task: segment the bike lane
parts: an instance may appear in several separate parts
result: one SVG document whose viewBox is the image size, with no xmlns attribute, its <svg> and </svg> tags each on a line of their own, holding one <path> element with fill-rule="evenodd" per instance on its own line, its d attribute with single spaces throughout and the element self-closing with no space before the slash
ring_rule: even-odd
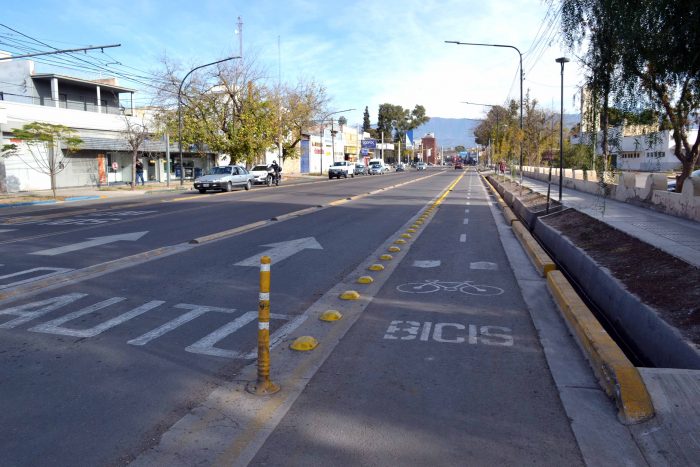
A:
<svg viewBox="0 0 700 467">
<path fill-rule="evenodd" d="M 250 465 L 501 465 L 506 464 L 583 465 L 581 455 L 550 373 L 537 334 L 500 241 L 485 190 L 476 173 L 469 173 L 453 190 L 387 282 L 325 362 L 260 449 Z"/>
</svg>

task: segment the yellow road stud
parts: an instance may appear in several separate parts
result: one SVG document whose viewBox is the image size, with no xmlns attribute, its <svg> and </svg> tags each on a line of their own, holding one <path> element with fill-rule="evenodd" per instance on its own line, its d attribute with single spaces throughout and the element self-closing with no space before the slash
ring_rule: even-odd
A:
<svg viewBox="0 0 700 467">
<path fill-rule="evenodd" d="M 379 264 L 374 264 L 370 266 L 369 265 L 368 269 L 374 271 L 381 271 L 385 269 L 383 265 Z"/>
<path fill-rule="evenodd" d="M 342 318 L 342 314 L 339 311 L 335 310 L 328 310 L 324 312 L 323 312 L 319 318 L 320 320 L 330 322 L 339 320 Z"/>
<path fill-rule="evenodd" d="M 370 284 L 374 281 L 372 277 L 368 276 L 362 276 L 357 279 L 357 283 L 364 284 Z"/>
<path fill-rule="evenodd" d="M 399 252 L 402 250 L 398 247 L 396 246 L 392 246 L 388 248 L 388 251 L 393 252 Z"/>
<path fill-rule="evenodd" d="M 342 293 L 339 298 L 343 300 L 357 300 L 360 298 L 360 294 L 356 291 L 352 290 L 349 290 Z"/>
<path fill-rule="evenodd" d="M 380 256 L 379 259 L 385 261 L 389 261 L 393 259 L 393 256 L 388 254 L 384 254 Z"/>
<path fill-rule="evenodd" d="M 304 351 L 309 351 L 315 349 L 318 345 L 318 341 L 314 337 L 310 336 L 301 336 L 296 339 L 293 342 L 290 346 L 291 350 Z"/>
<path fill-rule="evenodd" d="M 419 224 L 415 223 L 411 226 L 411 228 L 416 229 L 417 229 L 421 226 Z"/>
<path fill-rule="evenodd" d="M 405 244 L 406 242 L 406 241 L 402 239 L 398 239 L 393 242 L 395 244 Z"/>
<path fill-rule="evenodd" d="M 407 229 L 407 232 L 410 233 L 415 233 L 416 231 L 416 229 L 412 228 Z"/>
<path fill-rule="evenodd" d="M 405 238 L 412 238 L 411 234 L 409 233 L 405 233 L 400 235 L 402 236 L 400 237 Z"/>
</svg>

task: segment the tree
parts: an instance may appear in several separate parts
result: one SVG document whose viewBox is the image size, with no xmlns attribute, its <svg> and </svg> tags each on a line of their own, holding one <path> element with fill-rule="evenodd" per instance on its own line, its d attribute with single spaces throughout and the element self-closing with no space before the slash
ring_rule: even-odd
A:
<svg viewBox="0 0 700 467">
<path fill-rule="evenodd" d="M 466 150 L 465 146 L 461 145 L 456 145 L 454 149 L 455 152 L 458 153 L 466 151 Z"/>
<path fill-rule="evenodd" d="M 611 97 L 625 108 L 649 107 L 662 116 L 657 123 L 661 129 L 664 123 L 673 130 L 676 158 L 681 162 L 682 170 L 677 183 L 677 190 L 682 190 L 683 183 L 697 163 L 700 144 L 700 131 L 693 142 L 688 135 L 690 127 L 699 123 L 697 110 L 700 106 L 700 57 L 694 44 L 700 43 L 700 30 L 697 26 L 697 19 L 700 15 L 700 2 L 671 0 L 641 0 L 635 3 L 624 0 L 560 0 L 562 7 L 562 28 L 566 42 L 573 50 L 585 45 L 583 61 L 588 70 L 586 82 L 592 93 L 591 106 L 601 108 L 601 126 L 603 137 L 603 153 L 607 156 L 608 118 Z"/>
<path fill-rule="evenodd" d="M 370 118 L 368 108 L 366 105 L 363 115 L 363 119 L 362 130 L 364 132 L 370 132 L 371 128 Z"/>
<path fill-rule="evenodd" d="M 380 105 L 378 114 L 377 132 L 380 138 L 383 136 L 385 140 L 389 137 L 394 141 L 401 141 L 407 132 L 418 127 L 423 124 L 428 122 L 430 118 L 426 114 L 424 106 L 420 105 L 416 105 L 413 110 L 403 109 L 402 106 L 385 103 Z"/>
<path fill-rule="evenodd" d="M 136 160 L 138 157 L 138 153 L 146 139 L 149 137 L 150 133 L 146 125 L 143 121 L 140 122 L 133 118 L 124 115 L 125 129 L 122 133 L 124 138 L 132 153 L 131 180 L 131 190 L 135 190 L 136 180 L 135 170 L 136 168 Z"/>
<path fill-rule="evenodd" d="M 36 171 L 49 176 L 54 199 L 56 196 L 56 175 L 65 169 L 69 162 L 66 158 L 68 154 L 78 151 L 83 141 L 77 136 L 74 130 L 66 126 L 35 121 L 24 125 L 20 128 L 13 131 L 13 136 L 23 141 L 34 163 L 29 163 L 18 150 L 11 150 L 9 154 L 18 156 L 27 166 Z M 60 148 L 63 143 L 64 149 Z"/>
</svg>

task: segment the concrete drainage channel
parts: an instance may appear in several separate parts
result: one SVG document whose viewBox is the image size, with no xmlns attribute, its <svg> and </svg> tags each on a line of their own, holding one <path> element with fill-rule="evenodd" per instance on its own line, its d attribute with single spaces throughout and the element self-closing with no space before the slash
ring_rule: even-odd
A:
<svg viewBox="0 0 700 467">
<path fill-rule="evenodd" d="M 334 286 L 294 321 L 296 326 L 287 328 L 284 335 L 277 334 L 272 345 L 291 342 L 293 346 L 277 345 L 271 352 L 273 382 L 281 387 L 280 392 L 262 397 L 254 395 L 246 390 L 246 386 L 257 378 L 256 364 L 246 366 L 236 380 L 215 390 L 201 406 L 191 411 L 162 436 L 160 443 L 134 460 L 130 465 L 139 466 L 164 465 L 247 465 L 339 342 L 360 316 L 410 249 L 411 243 L 419 237 L 437 208 L 462 178 L 463 174 L 444 190 L 442 194 L 409 220 L 342 281 Z"/>
<path fill-rule="evenodd" d="M 568 326 L 590 364 L 602 388 L 616 403 L 620 420 L 627 424 L 640 423 L 653 417 L 655 412 L 649 393 L 639 372 L 600 324 L 564 275 L 526 227 L 513 212 L 504 198 L 510 199 L 512 204 L 515 196 L 507 191 L 495 181 L 496 186 L 484 177 L 485 184 L 490 188 L 503 212 L 507 223 L 509 223 L 524 249 L 541 276 L 546 278 L 548 287 Z"/>
</svg>

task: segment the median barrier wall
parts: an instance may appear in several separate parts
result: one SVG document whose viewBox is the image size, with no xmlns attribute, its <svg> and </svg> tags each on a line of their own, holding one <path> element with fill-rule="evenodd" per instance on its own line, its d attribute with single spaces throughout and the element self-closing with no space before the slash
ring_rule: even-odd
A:
<svg viewBox="0 0 700 467">
<path fill-rule="evenodd" d="M 682 193 L 667 192 L 668 181 L 664 173 L 642 173 L 624 172 L 618 176 L 617 183 L 608 183 L 607 188 L 611 199 L 636 205 L 651 208 L 668 214 L 693 220 L 700 221 L 700 178 L 690 178 L 685 181 Z M 561 183 L 564 187 L 596 195 L 602 191 L 595 171 L 564 169 L 564 177 Z M 547 182 L 549 169 L 545 167 L 523 166 L 523 176 Z M 558 169 L 552 169 L 552 185 L 559 185 Z"/>
</svg>

